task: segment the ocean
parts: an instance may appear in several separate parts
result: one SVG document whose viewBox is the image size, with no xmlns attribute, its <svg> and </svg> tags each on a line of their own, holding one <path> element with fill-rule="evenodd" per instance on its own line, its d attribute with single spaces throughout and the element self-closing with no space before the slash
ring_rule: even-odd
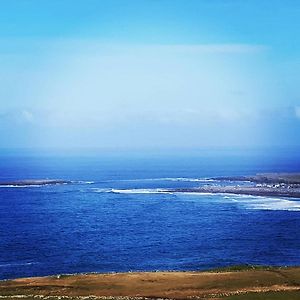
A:
<svg viewBox="0 0 300 300">
<path fill-rule="evenodd" d="M 261 197 L 219 194 L 161 193 L 160 188 L 194 187 L 213 183 L 208 179 L 216 176 L 249 175 L 264 172 L 300 172 L 300 156 L 296 153 L 262 151 L 258 152 L 228 151 L 223 153 L 203 151 L 167 153 L 139 153 L 113 152 L 81 154 L 75 153 L 45 153 L 7 152 L 0 154 L 0 181 L 47 178 L 77 181 L 72 184 L 18 187 L 14 186 L 0 186 L 0 279 L 74 273 L 173 270 L 203 270 L 225 266 L 246 264 L 283 266 L 300 265 L 300 199 Z"/>
</svg>

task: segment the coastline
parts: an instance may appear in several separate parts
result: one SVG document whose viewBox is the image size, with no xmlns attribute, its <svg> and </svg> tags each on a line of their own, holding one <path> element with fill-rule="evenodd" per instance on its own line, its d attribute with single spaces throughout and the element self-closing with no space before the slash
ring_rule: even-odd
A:
<svg viewBox="0 0 300 300">
<path fill-rule="evenodd" d="M 59 179 L 24 179 L 26 180 L 8 181 L 2 181 L 0 182 L 0 186 L 15 186 L 19 187 L 24 186 L 36 186 L 49 185 L 68 184 L 72 183 L 72 181 Z"/>
<path fill-rule="evenodd" d="M 104 299 L 155 299 L 159 298 L 168 299 L 185 299 L 189 298 L 204 299 L 245 299 L 250 295 L 263 295 L 265 299 L 274 299 L 267 297 L 274 294 L 281 295 L 291 295 L 296 297 L 300 297 L 300 267 L 250 267 L 242 268 L 227 268 L 209 271 L 167 272 L 139 272 L 96 274 L 98 273 L 87 274 L 65 275 L 25 278 L 0 281 L 0 298 L 9 299 L 15 299 L 19 298 L 30 299 Z"/>
<path fill-rule="evenodd" d="M 160 189 L 160 192 L 171 193 L 189 193 L 212 194 L 230 194 L 241 195 L 258 196 L 275 197 L 300 198 L 300 173 L 265 173 L 263 174 L 258 174 L 250 176 L 233 176 L 215 177 L 204 179 L 209 183 L 202 186 L 183 188 L 170 188 Z M 82 181 L 75 180 L 53 179 L 23 179 L 25 180 L 7 181 L 0 181 L 0 187 L 26 187 L 35 186 L 54 185 L 71 184 L 82 183 Z M 252 185 L 246 185 L 246 183 L 250 183 Z M 93 183 L 93 181 L 89 181 L 88 183 Z M 229 182 L 231 184 L 224 185 Z M 242 185 L 238 184 L 242 181 Z"/>
<path fill-rule="evenodd" d="M 228 181 L 242 181 L 268 184 L 266 183 L 281 184 L 300 184 L 300 173 L 259 173 L 255 175 L 245 176 L 231 176 L 215 177 L 209 178 L 213 180 Z"/>
<path fill-rule="evenodd" d="M 300 198 L 300 173 L 269 173 L 267 174 L 259 174 L 252 176 L 237 176 L 215 177 L 209 179 L 216 181 L 225 182 L 236 182 L 236 185 L 218 185 L 213 183 L 211 184 L 193 188 L 186 188 L 164 189 L 165 192 L 186 193 L 194 193 L 231 194 L 255 196 L 285 197 L 292 198 Z M 240 186 L 238 182 L 247 182 L 254 183 L 257 185 L 244 185 Z"/>
<path fill-rule="evenodd" d="M 189 193 L 212 194 L 232 194 L 239 195 L 260 196 L 274 197 L 300 198 L 300 188 L 294 189 L 295 188 L 288 189 L 282 188 L 260 187 L 242 186 L 244 187 L 234 186 L 221 186 L 213 185 L 211 186 L 206 186 L 194 188 L 188 188 L 166 189 L 162 190 L 163 192 L 174 193 Z"/>
</svg>

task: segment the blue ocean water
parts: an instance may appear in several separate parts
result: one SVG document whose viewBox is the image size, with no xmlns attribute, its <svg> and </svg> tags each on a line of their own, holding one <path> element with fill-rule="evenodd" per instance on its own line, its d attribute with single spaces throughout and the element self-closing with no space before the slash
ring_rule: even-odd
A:
<svg viewBox="0 0 300 300">
<path fill-rule="evenodd" d="M 0 155 L 0 181 L 24 179 L 56 178 L 81 181 L 70 185 L 15 187 L 0 187 L 0 279 L 67 273 L 94 272 L 113 272 L 145 270 L 199 270 L 237 264 L 281 265 L 300 265 L 300 199 L 283 199 L 263 197 L 160 193 L 159 188 L 192 187 L 211 183 L 205 179 L 216 176 L 244 175 L 262 172 L 300 172 L 300 159 L 296 154 L 278 153 L 236 153 L 232 152 L 221 154 L 212 153 L 140 154 L 112 153 L 83 155 L 75 154 L 37 154 L 5 153 Z"/>
</svg>

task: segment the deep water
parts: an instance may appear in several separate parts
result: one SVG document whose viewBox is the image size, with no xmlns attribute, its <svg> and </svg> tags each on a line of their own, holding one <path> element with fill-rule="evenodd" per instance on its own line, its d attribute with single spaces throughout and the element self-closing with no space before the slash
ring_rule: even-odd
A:
<svg viewBox="0 0 300 300">
<path fill-rule="evenodd" d="M 164 154 L 93 154 L 87 155 L 3 153 L 0 157 L 0 180 L 5 181 L 22 179 L 53 178 L 82 181 L 74 184 L 36 187 L 0 187 L 0 279 L 63 273 L 135 271 L 140 270 L 199 270 L 237 264 L 280 265 L 300 265 L 300 199 L 286 199 L 224 195 L 170 194 L 160 193 L 157 189 L 165 187 L 191 187 L 212 183 L 203 179 L 215 176 L 254 174 L 260 172 L 291 172 L 300 171 L 300 159 L 295 155 L 259 153 L 194 153 L 170 155 Z"/>
</svg>

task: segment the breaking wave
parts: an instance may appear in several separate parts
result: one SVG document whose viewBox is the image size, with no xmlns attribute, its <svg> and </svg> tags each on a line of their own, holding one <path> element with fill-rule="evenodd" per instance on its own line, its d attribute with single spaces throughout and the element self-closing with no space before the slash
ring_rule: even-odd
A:
<svg viewBox="0 0 300 300">
<path fill-rule="evenodd" d="M 246 195 L 236 195 L 231 197 L 229 196 L 225 196 L 224 199 L 229 199 L 242 205 L 247 209 L 258 210 L 275 210 L 296 211 L 300 211 L 300 201 L 298 200 L 286 198 L 278 198 L 266 197 Z"/>
<path fill-rule="evenodd" d="M 0 188 L 27 188 L 38 187 L 42 187 L 50 184 L 46 184 L 34 185 L 35 184 L 29 185 L 11 185 L 7 184 L 9 185 L 0 185 Z"/>
<path fill-rule="evenodd" d="M 163 189 L 109 189 L 97 188 L 93 188 L 94 192 L 101 193 L 106 193 L 125 194 L 172 194 L 172 192 L 161 190 Z"/>
</svg>

